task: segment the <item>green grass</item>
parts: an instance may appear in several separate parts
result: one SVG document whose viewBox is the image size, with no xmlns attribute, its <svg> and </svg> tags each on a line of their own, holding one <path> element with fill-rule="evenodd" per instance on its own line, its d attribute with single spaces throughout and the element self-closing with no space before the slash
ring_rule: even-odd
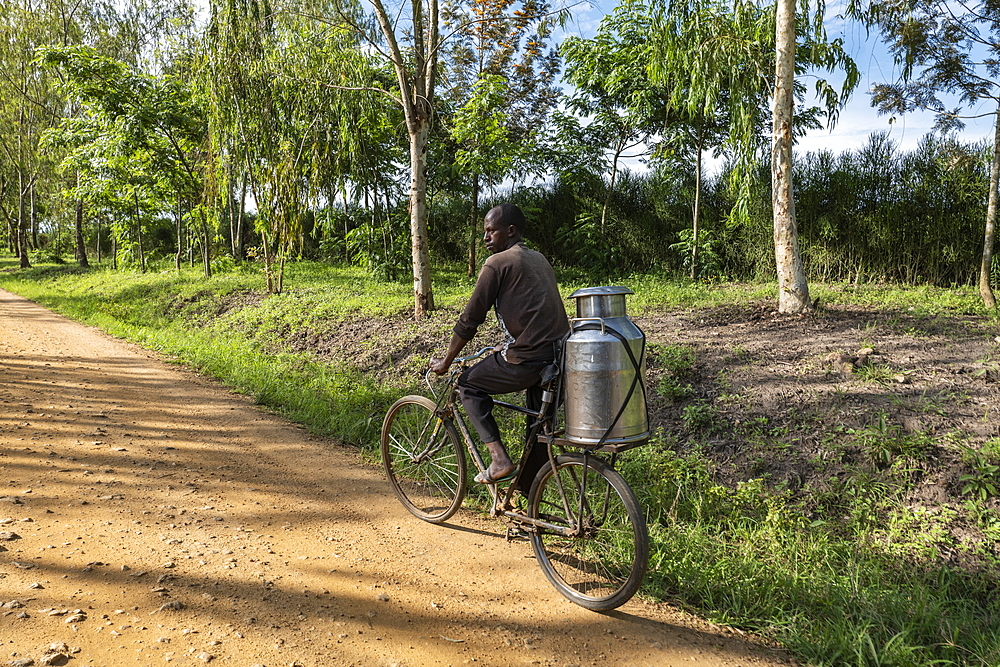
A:
<svg viewBox="0 0 1000 667">
<path fill-rule="evenodd" d="M 949 315 L 964 313 L 986 314 L 996 319 L 997 313 L 986 311 L 979 296 L 977 288 L 970 286 L 959 286 L 947 288 L 926 285 L 912 286 L 875 284 L 820 284 L 810 286 L 810 294 L 812 298 L 820 297 L 821 304 L 848 304 L 892 311 L 902 311 L 912 315 L 926 316 Z"/>
<path fill-rule="evenodd" d="M 684 381 L 689 378 L 695 359 L 695 352 L 693 348 L 683 345 L 649 344 L 649 351 L 657 366 L 662 368 L 664 372 L 656 386 L 656 393 L 676 403 L 692 395 L 692 386 Z"/>
<path fill-rule="evenodd" d="M 905 432 L 883 417 L 860 428 L 829 429 L 822 434 L 824 450 L 833 455 L 815 465 L 842 465 L 842 472 L 822 488 L 805 489 L 798 498 L 755 477 L 732 488 L 714 481 L 710 442 L 728 427 L 712 402 L 701 400 L 680 408 L 678 418 L 690 442 L 684 451 L 664 437 L 627 455 L 621 467 L 648 513 L 653 552 L 643 594 L 683 606 L 714 621 L 750 630 L 774 639 L 812 666 L 1000 665 L 1000 600 L 993 542 L 1000 541 L 1000 513 L 981 500 L 1000 489 L 1000 440 L 992 440 L 975 450 L 939 434 Z M 303 262 L 288 265 L 284 294 L 267 296 L 259 267 L 248 264 L 205 280 L 198 269 L 160 267 L 145 274 L 49 265 L 18 272 L 13 260 L 0 257 L 0 287 L 19 293 L 59 312 L 165 354 L 209 374 L 309 428 L 372 451 L 385 409 L 402 394 L 421 391 L 417 372 L 379 380 L 351 365 L 292 350 L 288 340 L 297 333 L 362 318 L 397 324 L 408 320 L 413 301 L 410 284 L 374 281 L 359 269 Z M 974 290 L 814 284 L 812 294 L 826 304 L 850 304 L 893 313 L 912 313 L 933 318 L 984 312 Z M 665 312 L 775 300 L 772 285 L 727 283 L 713 286 L 651 276 L 637 276 L 617 282 L 631 287 L 630 313 Z M 962 507 L 911 508 L 900 501 L 919 468 L 931 464 L 937 450 L 948 447 L 961 452 L 970 471 Z M 474 284 L 460 267 L 439 267 L 434 274 L 435 300 L 444 310 L 413 330 L 447 345 L 447 330 Z M 760 418 L 736 427 L 753 457 L 786 453 L 808 417 L 789 415 L 787 423 Z M 661 372 L 660 393 L 672 401 L 690 400 L 688 381 L 697 357 L 693 348 L 651 345 L 651 367 Z M 948 544 L 946 526 L 960 515 L 985 537 L 980 546 Z M 940 553 L 945 548 L 974 550 L 989 567 L 976 572 L 948 565 Z M 951 405 L 945 396 L 935 394 L 905 399 L 915 411 L 939 413 Z M 889 382 L 891 369 L 875 367 L 858 375 L 859 382 Z M 516 441 L 524 420 L 510 415 L 501 425 L 511 441 Z M 562 277 L 564 297 L 586 283 Z M 379 338 L 375 328 L 371 343 L 390 348 L 397 343 Z M 744 350 L 734 349 L 732 355 L 749 363 Z"/>
<path fill-rule="evenodd" d="M 897 508 L 895 519 L 888 527 L 855 516 L 837 524 L 810 520 L 782 495 L 754 479 L 733 489 L 713 483 L 708 460 L 698 454 L 680 455 L 663 446 L 639 449 L 629 456 L 621 468 L 649 514 L 652 553 L 646 588 L 659 598 L 680 602 L 719 623 L 741 627 L 775 639 L 811 666 L 997 665 L 1000 660 L 1000 600 L 995 594 L 997 573 L 973 573 L 941 565 L 932 547 L 914 556 L 914 541 L 934 530 L 935 522 L 945 519 L 895 506 L 889 489 L 876 486 L 859 489 L 856 503 L 868 508 L 887 503 Z"/>
</svg>

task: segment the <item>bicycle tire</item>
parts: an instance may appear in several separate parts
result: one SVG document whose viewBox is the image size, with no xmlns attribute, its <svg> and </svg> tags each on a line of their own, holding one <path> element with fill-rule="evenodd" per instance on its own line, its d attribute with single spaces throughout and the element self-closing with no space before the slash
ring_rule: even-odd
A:
<svg viewBox="0 0 1000 667">
<path fill-rule="evenodd" d="M 556 525 L 570 527 L 579 525 L 581 482 L 586 479 L 583 516 L 584 534 L 580 537 L 568 537 L 540 526 L 530 533 L 533 551 L 547 579 L 558 591 L 572 602 L 591 610 L 604 611 L 615 609 L 631 599 L 641 584 L 647 568 L 649 548 L 646 521 L 633 492 L 619 473 L 603 461 L 594 457 L 587 457 L 585 474 L 583 454 L 571 453 L 557 456 L 554 469 L 551 461 L 547 462 L 534 479 L 528 501 L 528 516 Z M 570 509 L 567 514 L 561 497 L 557 478 L 561 481 Z"/>
<path fill-rule="evenodd" d="M 405 396 L 392 405 L 384 418 L 381 436 L 381 450 L 384 469 L 396 495 L 405 508 L 420 519 L 432 523 L 441 523 L 451 517 L 461 505 L 466 491 L 466 459 L 453 423 L 448 418 L 436 423 L 435 403 L 423 396 Z M 427 440 L 432 434 L 435 438 L 434 443 Z"/>
</svg>

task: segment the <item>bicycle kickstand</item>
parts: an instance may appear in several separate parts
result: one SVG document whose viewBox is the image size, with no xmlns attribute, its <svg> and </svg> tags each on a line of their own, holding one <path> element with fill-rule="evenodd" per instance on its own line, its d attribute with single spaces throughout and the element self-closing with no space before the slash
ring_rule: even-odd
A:
<svg viewBox="0 0 1000 667">
<path fill-rule="evenodd" d="M 513 522 L 511 522 L 507 525 L 505 538 L 507 542 L 518 541 L 526 541 L 529 537 L 528 532 L 524 530 L 521 526 Z"/>
</svg>

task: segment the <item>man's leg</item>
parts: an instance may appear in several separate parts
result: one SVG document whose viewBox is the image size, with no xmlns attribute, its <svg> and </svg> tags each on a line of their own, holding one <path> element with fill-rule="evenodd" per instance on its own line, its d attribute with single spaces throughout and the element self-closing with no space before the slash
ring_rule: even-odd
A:
<svg viewBox="0 0 1000 667">
<path fill-rule="evenodd" d="M 545 363 L 511 364 L 503 360 L 499 353 L 495 353 L 463 372 L 458 384 L 463 405 L 474 427 L 491 455 L 491 464 L 487 471 L 489 477 L 495 479 L 513 472 L 515 467 L 502 443 L 499 428 L 492 413 L 494 403 L 491 395 L 519 391 L 537 384 L 540 378 L 539 372 Z"/>
</svg>

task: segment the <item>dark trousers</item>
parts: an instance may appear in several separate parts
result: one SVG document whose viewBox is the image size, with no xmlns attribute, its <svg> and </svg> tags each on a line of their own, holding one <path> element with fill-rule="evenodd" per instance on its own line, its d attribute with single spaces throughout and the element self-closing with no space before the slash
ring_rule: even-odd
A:
<svg viewBox="0 0 1000 667">
<path fill-rule="evenodd" d="M 492 412 L 494 406 L 493 395 L 526 390 L 526 408 L 537 411 L 541 406 L 540 372 L 551 361 L 539 361 L 514 364 L 506 362 L 499 353 L 495 353 L 462 372 L 458 382 L 460 398 L 470 421 L 484 443 L 502 440 L 500 431 Z M 541 448 L 535 447 L 521 474 L 520 490 L 527 495 L 534 476 L 547 459 L 547 453 Z"/>
</svg>

